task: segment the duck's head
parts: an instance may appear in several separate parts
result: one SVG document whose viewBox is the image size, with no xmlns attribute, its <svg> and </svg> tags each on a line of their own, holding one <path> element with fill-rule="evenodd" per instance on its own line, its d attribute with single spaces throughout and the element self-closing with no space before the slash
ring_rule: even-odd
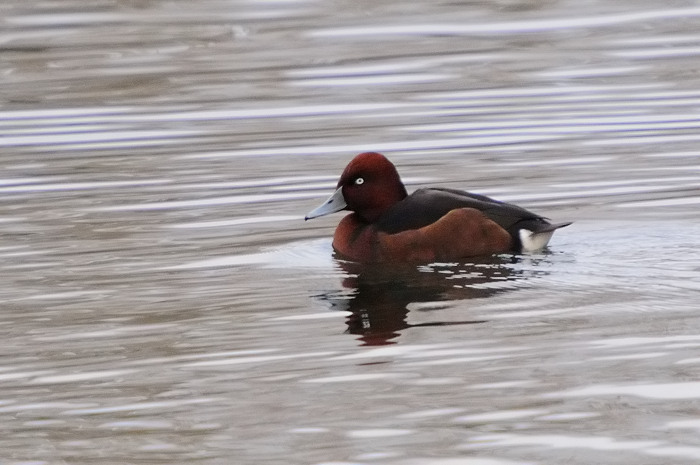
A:
<svg viewBox="0 0 700 465">
<path fill-rule="evenodd" d="M 306 220 L 322 216 L 342 210 L 349 210 L 355 212 L 363 222 L 373 223 L 392 206 L 406 197 L 407 192 L 394 165 L 384 156 L 375 152 L 366 152 L 358 155 L 349 162 L 339 179 L 335 193 L 325 202 L 306 216 Z"/>
</svg>

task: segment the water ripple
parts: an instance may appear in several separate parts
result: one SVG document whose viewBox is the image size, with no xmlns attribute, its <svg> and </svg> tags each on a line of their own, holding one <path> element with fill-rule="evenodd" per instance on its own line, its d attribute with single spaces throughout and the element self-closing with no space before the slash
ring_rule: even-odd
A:
<svg viewBox="0 0 700 465">
<path fill-rule="evenodd" d="M 570 31 L 577 28 L 597 28 L 615 26 L 623 24 L 700 16 L 700 8 L 669 8 L 616 14 L 594 15 L 584 15 L 574 18 L 560 18 L 496 22 L 489 22 L 478 24 L 452 24 L 448 23 L 430 24 L 390 25 L 320 29 L 307 33 L 312 37 L 323 38 L 350 37 L 368 40 L 373 40 L 375 36 L 420 35 L 439 35 L 506 34 L 520 34 L 526 32 L 536 32 L 556 30 L 565 30 Z"/>
</svg>

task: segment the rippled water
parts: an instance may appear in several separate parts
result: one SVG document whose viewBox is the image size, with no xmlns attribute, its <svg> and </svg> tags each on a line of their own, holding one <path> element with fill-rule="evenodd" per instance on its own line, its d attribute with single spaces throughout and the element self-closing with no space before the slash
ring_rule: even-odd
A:
<svg viewBox="0 0 700 465">
<path fill-rule="evenodd" d="M 700 64 L 700 9 L 696 2 L 497 1 L 479 2 L 145 1 L 9 1 L 0 5 L 0 278 L 2 349 L 0 359 L 0 460 L 9 464 L 121 464 L 125 463 L 475 465 L 591 464 L 694 464 L 700 462 L 700 251 Z M 355 152 L 382 150 L 397 164 L 410 189 L 429 184 L 468 189 L 518 203 L 571 226 L 556 234 L 547 253 L 395 269 L 363 268 L 333 259 L 330 238 L 339 215 L 304 223 L 303 216 L 331 192 L 338 175 Z"/>
</svg>

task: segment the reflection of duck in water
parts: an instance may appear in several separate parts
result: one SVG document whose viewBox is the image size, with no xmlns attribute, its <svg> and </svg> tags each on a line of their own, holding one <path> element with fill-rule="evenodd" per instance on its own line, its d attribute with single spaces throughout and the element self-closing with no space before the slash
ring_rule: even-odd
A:
<svg viewBox="0 0 700 465">
<path fill-rule="evenodd" d="M 456 265 L 452 264 L 403 267 L 371 266 L 348 262 L 338 262 L 349 275 L 342 283 L 345 288 L 354 291 L 351 295 L 347 293 L 325 294 L 322 298 L 330 302 L 333 308 L 351 312 L 347 320 L 349 334 L 357 334 L 366 345 L 381 345 L 394 343 L 392 339 L 398 337 L 403 329 L 421 326 L 438 326 L 481 323 L 485 321 L 469 320 L 442 322 L 437 321 L 414 324 L 408 323 L 409 306 L 420 304 L 488 297 L 512 289 L 511 281 L 524 277 L 507 265 L 516 258 L 493 256 L 475 263 Z M 428 309 L 411 309 L 412 312 L 427 312 L 441 308 L 437 304 Z"/>
<path fill-rule="evenodd" d="M 381 154 L 371 152 L 358 155 L 347 166 L 341 176 L 335 193 L 322 205 L 308 214 L 306 220 L 342 210 L 353 211 L 339 223 L 334 236 L 333 247 L 340 254 L 354 261 L 367 263 L 386 262 L 423 262 L 456 260 L 464 257 L 481 256 L 507 252 L 536 251 L 546 246 L 555 230 L 571 223 L 551 224 L 543 217 L 515 205 L 497 201 L 487 197 L 454 189 L 432 188 L 420 189 L 409 196 L 394 165 Z"/>
</svg>

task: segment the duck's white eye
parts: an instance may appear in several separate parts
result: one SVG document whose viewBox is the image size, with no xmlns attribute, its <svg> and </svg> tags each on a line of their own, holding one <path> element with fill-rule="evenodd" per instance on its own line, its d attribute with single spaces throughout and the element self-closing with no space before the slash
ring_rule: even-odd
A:
<svg viewBox="0 0 700 465">
<path fill-rule="evenodd" d="M 364 183 L 364 179 L 360 177 L 359 177 L 355 180 L 355 184 L 358 185 L 362 185 Z"/>
</svg>

